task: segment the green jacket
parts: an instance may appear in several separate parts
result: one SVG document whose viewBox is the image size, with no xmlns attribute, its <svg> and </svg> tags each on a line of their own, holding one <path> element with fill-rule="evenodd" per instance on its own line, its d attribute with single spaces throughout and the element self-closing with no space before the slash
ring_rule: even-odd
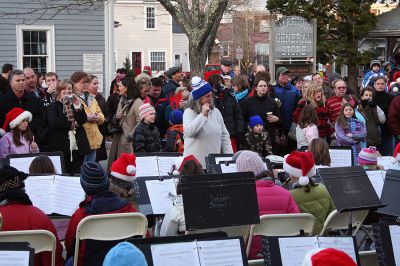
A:
<svg viewBox="0 0 400 266">
<path fill-rule="evenodd" d="M 299 208 L 302 213 L 310 213 L 316 218 L 314 226 L 313 234 L 319 234 L 327 217 L 332 211 L 336 209 L 325 186 L 323 184 L 319 184 L 316 186 L 310 186 L 310 192 L 305 192 L 303 187 L 291 190 L 291 193 L 295 200 Z"/>
</svg>

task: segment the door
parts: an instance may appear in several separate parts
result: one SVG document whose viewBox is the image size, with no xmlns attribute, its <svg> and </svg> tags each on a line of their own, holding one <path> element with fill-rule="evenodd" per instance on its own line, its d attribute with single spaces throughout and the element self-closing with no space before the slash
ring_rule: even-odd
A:
<svg viewBox="0 0 400 266">
<path fill-rule="evenodd" d="M 132 67 L 133 71 L 135 74 L 136 75 L 140 74 L 142 71 L 141 53 L 142 52 L 132 52 Z"/>
</svg>

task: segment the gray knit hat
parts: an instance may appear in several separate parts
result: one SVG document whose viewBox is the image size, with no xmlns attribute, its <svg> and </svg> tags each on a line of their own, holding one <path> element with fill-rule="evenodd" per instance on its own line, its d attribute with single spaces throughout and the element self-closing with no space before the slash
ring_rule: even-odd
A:
<svg viewBox="0 0 400 266">
<path fill-rule="evenodd" d="M 268 170 L 265 164 L 262 159 L 257 153 L 250 151 L 242 151 L 236 161 L 237 169 L 238 172 L 249 172 L 247 171 L 253 172 L 255 176 L 257 176 Z"/>
<path fill-rule="evenodd" d="M 101 192 L 108 191 L 110 186 L 110 182 L 106 173 L 103 169 L 99 163 L 93 162 L 84 162 L 81 167 L 80 182 L 83 189 L 87 195 L 93 195 Z"/>
</svg>

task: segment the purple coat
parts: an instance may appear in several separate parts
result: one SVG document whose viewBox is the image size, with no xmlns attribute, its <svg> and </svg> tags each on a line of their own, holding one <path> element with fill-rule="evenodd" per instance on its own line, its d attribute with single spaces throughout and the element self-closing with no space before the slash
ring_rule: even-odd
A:
<svg viewBox="0 0 400 266">
<path fill-rule="evenodd" d="M 34 153 L 38 153 L 40 149 L 34 150 L 33 151 L 30 147 L 30 143 L 22 136 L 21 136 L 20 140 L 23 145 L 19 146 L 17 146 L 14 144 L 12 132 L 7 132 L 0 140 L 0 158 L 4 158 L 11 154 L 19 154 Z"/>
</svg>

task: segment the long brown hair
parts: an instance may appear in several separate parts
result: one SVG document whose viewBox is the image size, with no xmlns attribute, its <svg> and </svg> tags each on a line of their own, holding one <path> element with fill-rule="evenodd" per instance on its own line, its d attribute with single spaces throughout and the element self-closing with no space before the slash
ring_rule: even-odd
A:
<svg viewBox="0 0 400 266">
<path fill-rule="evenodd" d="M 314 106 L 310 105 L 305 105 L 302 110 L 299 119 L 299 125 L 301 129 L 302 129 L 310 125 L 315 124 L 313 125 L 318 125 L 318 117 Z"/>
<path fill-rule="evenodd" d="M 317 139 L 313 139 L 310 143 L 308 147 L 308 151 L 312 153 L 314 158 L 315 164 L 315 165 L 319 165 L 330 166 L 331 162 L 330 154 L 329 151 L 329 147 L 327 143 L 324 139 L 318 138 Z"/>
<path fill-rule="evenodd" d="M 29 167 L 29 174 L 56 174 L 56 171 L 53 163 L 50 158 L 46 155 L 39 155 L 41 156 L 37 156 L 31 163 Z"/>
<path fill-rule="evenodd" d="M 24 132 L 20 131 L 20 130 L 17 125 L 12 131 L 13 141 L 16 146 L 22 146 L 23 144 L 20 139 L 22 135 L 26 140 L 27 140 L 29 144 L 32 143 L 33 139 L 33 135 L 29 127 L 26 128 L 28 129 Z"/>
<path fill-rule="evenodd" d="M 349 126 L 347 120 L 347 119 L 344 114 L 344 109 L 347 107 L 351 107 L 353 110 L 353 119 L 355 116 L 355 109 L 350 103 L 346 103 L 344 104 L 343 104 L 340 112 L 339 117 L 337 121 L 338 125 L 342 128 L 345 129 L 349 128 Z"/>
</svg>

